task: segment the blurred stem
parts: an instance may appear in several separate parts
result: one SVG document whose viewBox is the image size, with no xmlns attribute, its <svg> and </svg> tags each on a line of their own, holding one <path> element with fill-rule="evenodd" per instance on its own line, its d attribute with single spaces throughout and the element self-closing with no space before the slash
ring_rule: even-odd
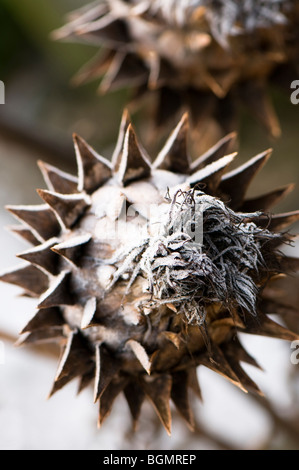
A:
<svg viewBox="0 0 299 470">
<path fill-rule="evenodd" d="M 233 446 L 221 438 L 210 431 L 204 428 L 201 424 L 197 423 L 196 423 L 194 431 L 192 432 L 192 436 L 197 436 L 201 438 L 207 439 L 219 448 L 219 450 L 238 450 L 237 446 Z"/>
<path fill-rule="evenodd" d="M 278 414 L 271 402 L 264 397 L 260 397 L 256 395 L 250 394 L 251 398 L 261 406 L 263 410 L 267 412 L 272 419 L 274 424 L 278 430 L 282 430 L 286 434 L 287 434 L 292 441 L 299 447 L 299 431 L 298 426 L 295 425 L 290 419 L 284 418 Z"/>
</svg>

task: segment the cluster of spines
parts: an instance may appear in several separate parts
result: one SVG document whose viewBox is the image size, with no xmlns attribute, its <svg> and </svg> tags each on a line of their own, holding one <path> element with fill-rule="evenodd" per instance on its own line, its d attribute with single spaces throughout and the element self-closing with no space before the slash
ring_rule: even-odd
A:
<svg viewBox="0 0 299 470">
<path fill-rule="evenodd" d="M 266 151 L 235 170 L 227 172 L 228 166 L 236 154 L 226 155 L 228 148 L 235 138 L 235 134 L 228 135 L 202 156 L 192 162 L 187 149 L 188 117 L 184 115 L 152 165 L 138 142 L 127 112 L 123 116 L 118 142 L 111 163 L 99 155 L 81 138 L 75 135 L 74 140 L 78 166 L 78 177 L 74 177 L 50 165 L 38 162 L 49 190 L 37 190 L 45 204 L 34 206 L 8 206 L 8 210 L 22 222 L 21 227 L 11 229 L 35 246 L 19 255 L 26 263 L 1 275 L 1 280 L 19 286 L 25 290 L 25 294 L 39 299 L 38 311 L 22 332 L 26 337 L 20 342 L 27 344 L 48 341 L 58 341 L 63 345 L 63 351 L 51 395 L 76 377 L 81 377 L 79 389 L 83 389 L 95 376 L 95 401 L 100 400 L 100 424 L 109 413 L 116 396 L 123 391 L 128 402 L 133 419 L 136 424 L 144 398 L 149 397 L 166 429 L 170 432 L 171 415 L 169 402 L 171 398 L 192 429 L 193 423 L 188 397 L 188 388 L 193 389 L 200 397 L 200 389 L 196 379 L 196 366 L 203 365 L 224 376 L 244 390 L 260 393 L 257 387 L 240 366 L 241 361 L 257 365 L 237 340 L 219 346 L 212 342 L 206 353 L 186 357 L 172 371 L 155 373 L 156 354 L 149 356 L 143 346 L 132 338 L 125 347 L 130 348 L 148 375 L 131 376 L 123 370 L 121 360 L 112 356 L 103 344 L 92 345 L 83 331 L 92 326 L 102 325 L 95 318 L 97 310 L 97 298 L 87 296 L 81 327 L 82 331 L 67 325 L 60 307 L 67 305 L 74 306 L 79 302 L 72 288 L 72 266 L 80 267 L 80 254 L 93 242 L 91 234 L 79 233 L 62 242 L 59 237 L 72 229 L 91 204 L 91 194 L 113 177 L 124 188 L 131 182 L 150 178 L 156 170 L 164 170 L 185 175 L 185 184 L 191 186 L 204 185 L 207 193 L 226 196 L 230 207 L 235 210 L 267 210 L 291 190 L 292 184 L 255 199 L 244 200 L 246 191 L 253 178 L 269 158 L 270 151 Z M 249 316 L 243 322 L 236 313 L 235 318 L 223 318 L 211 323 L 211 328 L 230 327 L 242 332 L 293 340 L 298 337 L 262 313 L 258 322 Z M 255 222 L 277 232 L 299 219 L 299 210 L 291 213 L 277 215 L 270 218 L 261 215 Z M 182 347 L 182 339 L 178 333 L 165 331 L 160 340 L 173 345 L 174 350 Z M 281 259 L 285 270 L 298 269 L 299 262 L 296 258 L 285 257 Z M 61 264 L 61 259 L 66 260 L 66 264 Z M 265 314 L 268 305 L 265 299 Z"/>
<path fill-rule="evenodd" d="M 279 137 L 281 133 L 280 125 L 268 92 L 268 76 L 273 74 L 273 82 L 282 83 L 286 82 L 289 89 L 289 73 L 295 73 L 293 51 L 288 55 L 288 39 L 286 39 L 287 46 L 276 51 L 261 50 L 266 66 L 265 77 L 241 80 L 234 87 L 235 71 L 231 70 L 226 79 L 217 79 L 209 69 L 200 72 L 205 82 L 205 87 L 199 88 L 173 79 L 178 76 L 178 71 L 168 58 L 160 56 L 158 52 L 152 51 L 148 55 L 146 45 L 142 54 L 138 54 L 141 46 L 130 32 L 130 25 L 137 18 L 142 22 L 149 21 L 154 31 L 159 22 L 156 16 L 151 14 L 151 2 L 142 2 L 141 6 L 126 2 L 118 9 L 106 2 L 92 5 L 70 15 L 70 23 L 55 32 L 53 36 L 58 39 L 62 39 L 75 37 L 105 48 L 78 73 L 73 82 L 78 84 L 101 78 L 100 92 L 104 93 L 126 87 L 134 87 L 136 91 L 133 96 L 133 101 L 149 90 L 158 92 L 158 108 L 155 113 L 156 126 L 163 127 L 178 111 L 187 106 L 195 124 L 201 123 L 204 116 L 213 116 L 225 131 L 236 126 L 236 109 L 239 101 L 243 103 L 256 120 L 262 124 L 271 136 Z M 245 36 L 244 45 L 247 40 L 247 34 L 254 34 L 253 30 L 259 31 L 258 15 L 253 23 L 254 13 L 260 12 L 265 21 L 264 28 L 272 28 L 274 38 L 277 27 L 282 25 L 288 28 L 292 19 L 286 18 L 282 12 L 286 6 L 286 12 L 293 11 L 292 2 L 279 2 L 275 7 L 275 12 L 271 5 L 245 7 L 245 11 L 241 14 L 243 7 L 237 6 L 231 11 L 228 5 L 228 11 L 222 12 L 226 5 L 191 6 L 200 17 L 205 17 L 210 25 L 211 30 L 209 34 L 204 31 L 198 31 L 191 39 L 192 47 L 200 51 L 211 44 L 213 37 L 228 54 L 228 36 L 234 36 L 236 30 Z M 244 22 L 244 30 L 239 26 L 230 24 L 238 10 Z M 280 38 L 273 40 L 273 46 L 279 46 Z M 292 38 L 295 33 L 286 33 L 286 38 Z M 170 28 L 176 27 L 170 23 Z"/>
</svg>

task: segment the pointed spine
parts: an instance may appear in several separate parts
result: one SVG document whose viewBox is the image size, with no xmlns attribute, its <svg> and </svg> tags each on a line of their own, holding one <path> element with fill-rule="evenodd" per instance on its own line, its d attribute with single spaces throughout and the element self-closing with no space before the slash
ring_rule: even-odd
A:
<svg viewBox="0 0 299 470">
<path fill-rule="evenodd" d="M 193 367 L 188 370 L 188 382 L 189 386 L 191 389 L 200 400 L 202 401 L 202 395 L 197 375 L 197 371 L 196 367 Z"/>
<path fill-rule="evenodd" d="M 247 390 L 251 392 L 260 396 L 264 396 L 262 392 L 257 385 L 248 375 L 241 366 L 239 362 L 238 358 L 235 353 L 235 348 L 231 347 L 230 343 L 226 343 L 222 348 L 222 350 L 230 366 L 238 378 L 243 387 Z"/>
<path fill-rule="evenodd" d="M 269 209 L 277 204 L 290 193 L 294 189 L 295 185 L 294 184 L 290 184 L 283 187 L 270 192 L 270 193 L 251 199 L 245 200 L 240 208 L 240 211 L 245 212 L 265 211 Z"/>
<path fill-rule="evenodd" d="M 78 184 L 78 178 L 75 177 L 67 173 L 62 171 L 55 167 L 44 162 L 39 159 L 38 164 L 46 184 L 49 190 L 60 193 L 65 194 L 69 194 L 76 193 Z"/>
<path fill-rule="evenodd" d="M 295 341 L 299 339 L 299 335 L 291 331 L 286 328 L 275 322 L 265 315 L 257 321 L 253 318 L 247 317 L 246 324 L 246 328 L 239 330 L 247 334 L 251 334 L 258 335 L 290 341 Z"/>
<path fill-rule="evenodd" d="M 40 242 L 42 242 L 59 234 L 61 230 L 61 228 L 56 216 L 50 208 L 46 205 L 37 205 L 35 206 L 6 206 L 7 210 L 13 214 L 17 218 L 32 228 L 34 234 Z"/>
<path fill-rule="evenodd" d="M 43 295 L 40 299 L 40 302 L 38 306 L 39 309 L 49 308 L 58 306 L 63 305 L 75 305 L 76 301 L 70 287 L 71 273 L 64 271 L 60 275 L 55 278 L 47 291 Z"/>
<path fill-rule="evenodd" d="M 65 335 L 63 327 L 56 326 L 50 328 L 40 329 L 27 333 L 16 342 L 16 346 L 36 345 L 41 344 L 56 343 L 65 340 Z"/>
<path fill-rule="evenodd" d="M 152 364 L 150 358 L 147 353 L 143 346 L 138 342 L 132 339 L 128 341 L 127 340 L 126 346 L 131 349 L 134 354 L 148 375 L 150 375 L 151 369 Z"/>
<path fill-rule="evenodd" d="M 103 77 L 104 75 L 111 65 L 113 61 L 117 51 L 109 50 L 102 50 L 97 54 L 80 69 L 71 80 L 71 84 L 75 86 L 79 86 L 83 84 L 91 81 L 95 79 Z"/>
<path fill-rule="evenodd" d="M 88 5 L 80 8 L 67 14 L 67 18 L 68 22 L 67 24 L 51 33 L 52 39 L 57 40 L 61 40 L 73 35 L 76 31 L 81 25 L 95 20 L 105 15 L 108 11 L 107 6 L 103 4 L 92 6 Z"/>
<path fill-rule="evenodd" d="M 87 193 L 91 193 L 107 182 L 112 177 L 112 171 L 110 162 L 101 156 L 79 136 L 77 134 L 73 134 L 74 143 L 77 160 L 79 180 L 78 185 L 78 192 L 86 191 Z"/>
<path fill-rule="evenodd" d="M 66 241 L 59 244 L 55 244 L 51 249 L 52 251 L 68 260 L 71 263 L 76 266 L 80 265 L 80 260 L 82 255 L 82 251 L 86 245 L 90 242 L 91 238 L 91 234 L 86 234 L 71 238 Z"/>
<path fill-rule="evenodd" d="M 142 59 L 134 54 L 123 51 L 118 51 L 115 55 L 101 83 L 100 88 L 100 93 L 106 93 L 109 91 L 117 90 L 127 86 L 140 86 L 146 83 L 148 79 L 149 72 Z"/>
<path fill-rule="evenodd" d="M 48 288 L 49 283 L 49 279 L 47 275 L 42 271 L 38 268 L 32 265 L 28 265 L 27 263 L 21 265 L 6 272 L 0 275 L 0 281 L 15 285 L 24 289 L 29 295 L 33 295 L 34 297 L 39 296 Z"/>
<path fill-rule="evenodd" d="M 130 40 L 125 22 L 123 20 L 115 18 L 111 15 L 108 14 L 97 20 L 77 28 L 76 31 L 76 35 L 80 36 L 86 39 L 92 43 L 102 45 L 103 40 L 108 45 L 119 45 L 121 43 L 127 44 Z"/>
<path fill-rule="evenodd" d="M 96 370 L 94 390 L 94 402 L 96 402 L 102 395 L 112 380 L 118 373 L 120 369 L 120 363 L 107 352 L 103 346 L 98 345 L 96 348 Z"/>
<path fill-rule="evenodd" d="M 177 409 L 182 416 L 186 421 L 190 429 L 194 431 L 194 420 L 190 406 L 188 392 L 188 374 L 186 371 L 183 371 L 172 374 L 172 382 L 171 397 Z"/>
<path fill-rule="evenodd" d="M 94 378 L 95 371 L 94 370 L 94 365 L 92 365 L 89 370 L 88 370 L 81 376 L 78 388 L 78 396 L 85 388 L 89 387 L 89 386 Z"/>
<path fill-rule="evenodd" d="M 151 164 L 145 155 L 144 152 L 139 145 L 134 131 L 131 123 L 128 127 L 125 138 L 123 151 L 121 160 L 118 171 L 118 177 L 119 181 L 126 185 L 132 181 L 147 178 L 151 175 Z"/>
<path fill-rule="evenodd" d="M 202 354 L 198 357 L 197 362 L 198 365 L 203 365 L 208 368 L 222 376 L 231 382 L 239 388 L 245 392 L 248 392 L 244 388 L 236 375 L 230 366 L 227 360 L 219 347 L 215 344 L 211 344 L 211 351 Z"/>
<path fill-rule="evenodd" d="M 148 59 L 149 75 L 148 81 L 148 85 L 149 89 L 153 90 L 157 90 L 162 87 L 166 85 L 169 80 L 173 77 L 176 72 L 174 68 L 169 61 L 161 57 L 157 54 L 153 53 Z"/>
<path fill-rule="evenodd" d="M 176 127 L 168 139 L 165 145 L 157 157 L 153 165 L 154 169 L 161 169 L 170 171 L 177 173 L 188 174 L 190 171 L 191 160 L 189 156 L 187 147 L 188 145 L 187 139 L 189 126 L 187 113 L 185 113 Z"/>
<path fill-rule="evenodd" d="M 229 154 L 229 150 L 233 145 L 236 139 L 237 135 L 234 131 L 223 138 L 218 142 L 211 148 L 197 159 L 191 163 L 190 167 L 192 174 L 196 172 L 206 166 L 212 163 Z"/>
<path fill-rule="evenodd" d="M 181 336 L 179 334 L 169 331 L 164 331 L 159 334 L 159 338 L 164 338 L 172 343 L 176 348 L 176 349 L 180 349 L 181 346 L 183 341 L 182 340 Z"/>
<path fill-rule="evenodd" d="M 48 309 L 39 310 L 23 329 L 20 334 L 28 333 L 39 330 L 48 329 L 54 327 L 62 327 L 65 323 L 62 316 L 61 311 L 57 308 L 50 308 Z"/>
<path fill-rule="evenodd" d="M 93 319 L 95 315 L 97 308 L 97 301 L 96 297 L 93 297 L 89 299 L 85 305 L 83 314 L 81 322 L 81 327 L 82 329 L 86 329 L 91 327 L 94 326 Z"/>
<path fill-rule="evenodd" d="M 260 154 L 259 154 L 251 159 L 243 165 L 232 171 L 224 175 L 221 182 L 219 186 L 220 190 L 225 194 L 229 196 L 229 206 L 233 209 L 238 209 L 242 203 L 247 190 L 252 180 L 270 158 L 273 149 L 270 149 Z"/>
<path fill-rule="evenodd" d="M 11 226 L 7 227 L 9 231 L 10 231 L 17 235 L 17 236 L 30 243 L 31 245 L 36 246 L 40 244 L 41 240 L 36 237 L 31 229 L 27 227 L 21 225 L 17 225 L 15 226 Z"/>
<path fill-rule="evenodd" d="M 190 176 L 187 181 L 192 187 L 198 184 L 202 185 L 205 192 L 210 192 L 215 193 L 219 185 L 222 176 L 225 172 L 228 167 L 233 161 L 238 153 L 234 153 L 223 157 L 216 162 L 210 164 Z"/>
<path fill-rule="evenodd" d="M 91 355 L 89 350 L 82 336 L 76 331 L 74 331 L 69 334 L 66 346 L 65 346 L 62 354 L 60 360 L 53 387 L 49 396 L 52 396 L 57 391 L 76 377 L 84 373 L 89 370 L 92 364 Z"/>
<path fill-rule="evenodd" d="M 255 222 L 260 226 L 264 228 L 268 228 L 269 230 L 276 231 L 280 231 L 286 228 L 295 223 L 299 220 L 299 210 L 291 212 L 285 213 L 268 216 L 260 216 L 255 219 Z"/>
<path fill-rule="evenodd" d="M 131 123 L 131 121 L 129 113 L 127 109 L 126 108 L 123 112 L 119 131 L 118 136 L 117 142 L 112 158 L 112 164 L 114 172 L 118 172 L 124 147 L 125 139 L 128 128 Z"/>
<path fill-rule="evenodd" d="M 98 427 L 100 428 L 104 421 L 110 413 L 112 409 L 113 404 L 118 395 L 123 391 L 127 384 L 129 379 L 126 377 L 119 377 L 116 379 L 112 380 L 104 391 L 99 400 L 99 412 Z"/>
<path fill-rule="evenodd" d="M 59 257 L 50 249 L 57 243 L 57 239 L 50 239 L 50 240 L 41 245 L 38 246 L 33 249 L 29 250 L 17 255 L 18 257 L 27 261 L 34 265 L 35 265 L 44 269 L 51 274 L 54 275 L 58 274 L 59 270 Z"/>
<path fill-rule="evenodd" d="M 160 375 L 150 380 L 145 380 L 142 382 L 142 386 L 145 393 L 153 405 L 157 414 L 166 430 L 169 436 L 171 433 L 171 420 L 170 401 L 171 395 L 172 379 L 170 375 Z"/>
<path fill-rule="evenodd" d="M 263 125 L 272 137 L 277 138 L 281 135 L 280 125 L 271 101 L 268 95 L 264 84 L 259 83 L 255 83 L 251 80 L 246 82 L 244 86 L 241 88 L 240 97 L 254 117 Z"/>
<path fill-rule="evenodd" d="M 84 194 L 80 194 L 66 195 L 45 190 L 39 189 L 37 191 L 39 195 L 53 210 L 57 215 L 61 221 L 63 225 L 67 228 L 71 228 L 78 218 L 83 214 L 85 210 L 90 204 L 90 198 Z"/>
<path fill-rule="evenodd" d="M 139 417 L 141 412 L 141 408 L 145 398 L 145 393 L 136 380 L 132 380 L 124 389 L 124 394 L 128 404 L 131 414 L 133 422 L 133 429 L 136 430 L 137 425 Z"/>
<path fill-rule="evenodd" d="M 254 357 L 251 356 L 242 345 L 240 341 L 237 337 L 235 337 L 233 343 L 230 343 L 229 350 L 230 348 L 230 353 L 234 355 L 234 356 L 238 361 L 239 362 L 243 362 L 252 366 L 260 370 L 263 370 Z"/>
</svg>

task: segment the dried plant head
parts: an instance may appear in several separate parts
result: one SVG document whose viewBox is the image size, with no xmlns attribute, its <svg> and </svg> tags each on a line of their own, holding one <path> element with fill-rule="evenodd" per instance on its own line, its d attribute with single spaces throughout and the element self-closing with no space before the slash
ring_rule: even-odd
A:
<svg viewBox="0 0 299 470">
<path fill-rule="evenodd" d="M 299 61 L 299 9 L 298 2 L 289 0 L 247 0 L 242 2 L 235 0 L 164 0 L 125 1 L 119 0 L 96 1 L 71 15 L 68 24 L 55 32 L 55 38 L 84 41 L 99 47 L 100 53 L 77 74 L 76 84 L 102 77 L 100 91 L 104 93 L 124 87 L 132 88 L 132 103 L 136 104 L 141 97 L 149 93 L 155 103 L 154 120 L 156 129 L 163 126 L 183 109 L 189 110 L 192 120 L 196 125 L 212 120 L 223 134 L 236 129 L 239 121 L 239 112 L 243 105 L 267 130 L 270 135 L 276 137 L 280 136 L 280 126 L 270 98 L 271 84 L 279 84 L 286 88 L 289 96 L 291 82 L 299 77 L 298 65 Z"/>
<path fill-rule="evenodd" d="M 34 246 L 18 255 L 24 261 L 21 265 L 1 275 L 2 281 L 18 285 L 30 296 L 37 299 L 37 312 L 22 331 L 21 344 L 57 342 L 61 345 L 61 356 L 51 395 L 74 379 L 79 377 L 79 391 L 93 383 L 95 401 L 99 401 L 99 424 L 107 417 L 117 396 L 123 392 L 136 426 L 145 398 L 150 400 L 168 433 L 171 429 L 171 400 L 192 429 L 194 423 L 189 396 L 190 389 L 201 396 L 196 373 L 198 366 L 205 366 L 226 378 L 245 392 L 262 393 L 240 364 L 244 362 L 258 367 L 256 360 L 247 353 L 239 337 L 239 332 L 292 340 L 299 337 L 271 319 L 267 313 L 288 312 L 288 302 L 273 290 L 270 300 L 267 292 L 277 276 L 298 269 L 298 259 L 281 254 L 280 247 L 293 239 L 284 229 L 299 219 L 299 211 L 269 216 L 268 211 L 292 189 L 290 185 L 252 199 L 246 198 L 246 192 L 253 178 L 270 157 L 271 151 L 267 150 L 233 170 L 228 169 L 237 155 L 226 153 L 235 136 L 231 134 L 221 140 L 205 154 L 192 161 L 187 145 L 188 115 L 184 115 L 153 162 L 138 141 L 127 112 L 124 112 L 118 140 L 111 161 L 104 159 L 79 136 L 73 135 L 79 176 L 73 176 L 43 162 L 38 162 L 48 188 L 37 190 L 44 204 L 33 206 L 8 206 L 9 211 L 22 223 L 14 231 Z"/>
</svg>

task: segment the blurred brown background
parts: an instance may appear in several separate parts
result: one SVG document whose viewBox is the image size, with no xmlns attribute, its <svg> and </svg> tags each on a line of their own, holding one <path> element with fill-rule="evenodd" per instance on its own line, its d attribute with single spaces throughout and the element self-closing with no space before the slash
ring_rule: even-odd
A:
<svg viewBox="0 0 299 470">
<path fill-rule="evenodd" d="M 96 410 L 88 391 L 76 398 L 76 386 L 71 385 L 47 402 L 46 397 L 55 374 L 56 360 L 34 350 L 16 349 L 11 344 L 32 314 L 35 305 L 30 300 L 18 297 L 19 289 L 0 284 L 1 309 L 0 314 L 0 339 L 5 347 L 5 357 L 0 367 L 0 449 L 101 449 L 152 448 L 171 449 L 235 447 L 248 448 L 299 448 L 299 441 L 293 428 L 287 429 L 278 420 L 283 417 L 298 413 L 298 380 L 292 379 L 296 366 L 290 364 L 290 346 L 278 340 L 245 338 L 248 348 L 265 369 L 265 373 L 249 371 L 270 399 L 273 410 L 265 410 L 254 401 L 208 371 L 201 371 L 205 404 L 197 406 L 204 432 L 193 436 L 178 422 L 172 440 L 156 432 L 154 439 L 146 428 L 153 429 L 156 422 L 146 424 L 141 435 L 133 437 L 129 434 L 129 416 L 121 401 L 101 431 L 96 430 Z M 45 186 L 35 161 L 40 159 L 76 173 L 71 133 L 77 132 L 106 157 L 110 157 L 116 137 L 121 115 L 126 102 L 127 90 L 112 93 L 106 96 L 97 95 L 97 82 L 76 88 L 71 85 L 71 78 L 95 51 L 91 46 L 52 42 L 49 33 L 63 24 L 66 13 L 89 2 L 81 0 L 0 0 L 0 78 L 6 85 L 6 105 L 0 105 L 0 239 L 1 243 L 0 270 L 16 265 L 15 254 L 25 249 L 24 243 L 10 235 L 3 227 L 16 222 L 4 210 L 5 204 L 28 204 L 41 203 L 34 189 Z M 274 150 L 272 158 L 256 180 L 249 194 L 255 195 L 292 182 L 297 183 L 296 190 L 276 209 L 289 211 L 298 209 L 299 184 L 299 107 L 291 104 L 289 96 L 273 88 L 272 92 L 282 129 L 282 138 L 272 142 L 260 127 L 244 112 L 239 133 L 240 163 L 271 146 Z M 142 112 L 132 117 L 136 128 L 142 129 Z M 278 425 L 273 427 L 276 418 Z"/>
</svg>

